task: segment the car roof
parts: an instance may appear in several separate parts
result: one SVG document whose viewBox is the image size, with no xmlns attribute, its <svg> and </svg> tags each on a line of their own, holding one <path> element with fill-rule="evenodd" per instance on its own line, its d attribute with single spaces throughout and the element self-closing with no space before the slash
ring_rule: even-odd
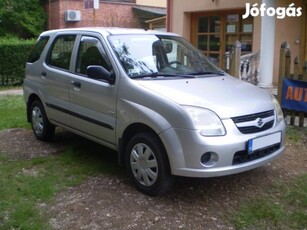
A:
<svg viewBox="0 0 307 230">
<path fill-rule="evenodd" d="M 177 34 L 166 32 L 154 30 L 141 29 L 137 28 L 129 28 L 109 27 L 82 27 L 78 28 L 73 28 L 59 29 L 46 31 L 42 33 L 41 32 L 41 36 L 68 32 L 72 33 L 74 32 L 78 33 L 87 32 L 94 32 L 99 33 L 106 36 L 109 35 L 116 35 L 129 34 L 133 35 L 144 34 L 167 35 L 179 36 Z"/>
</svg>

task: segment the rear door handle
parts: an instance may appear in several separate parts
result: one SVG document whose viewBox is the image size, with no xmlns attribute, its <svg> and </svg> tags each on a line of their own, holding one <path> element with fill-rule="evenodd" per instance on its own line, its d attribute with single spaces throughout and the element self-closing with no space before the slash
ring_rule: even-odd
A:
<svg viewBox="0 0 307 230">
<path fill-rule="evenodd" d="M 45 79 L 47 75 L 48 74 L 44 71 L 40 73 L 42 74 L 41 75 L 43 79 Z"/>
<path fill-rule="evenodd" d="M 81 82 L 77 81 L 71 81 L 71 83 L 74 87 L 79 88 L 81 88 Z"/>
</svg>

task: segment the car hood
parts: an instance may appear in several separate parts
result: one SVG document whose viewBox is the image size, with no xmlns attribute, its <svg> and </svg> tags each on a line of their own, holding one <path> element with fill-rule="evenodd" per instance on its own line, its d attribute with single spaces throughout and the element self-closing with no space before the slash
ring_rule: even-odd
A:
<svg viewBox="0 0 307 230">
<path fill-rule="evenodd" d="M 209 109 L 215 112 L 222 119 L 266 111 L 274 108 L 271 97 L 267 90 L 262 89 L 253 85 L 229 76 L 216 76 L 214 77 L 204 77 L 189 79 L 151 80 L 143 80 L 139 81 L 140 85 L 149 89 L 181 105 L 185 105 L 201 107 Z"/>
</svg>

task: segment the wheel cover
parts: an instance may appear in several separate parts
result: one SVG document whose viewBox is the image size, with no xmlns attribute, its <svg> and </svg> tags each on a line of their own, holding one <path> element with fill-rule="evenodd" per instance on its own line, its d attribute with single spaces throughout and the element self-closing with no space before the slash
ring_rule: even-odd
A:
<svg viewBox="0 0 307 230">
<path fill-rule="evenodd" d="M 158 177 L 158 163 L 155 155 L 151 148 L 145 144 L 141 143 L 139 143 L 134 146 L 131 152 L 130 159 L 130 163 L 132 172 L 136 180 L 141 184 L 148 187 L 154 184 L 156 181 Z"/>
<path fill-rule="evenodd" d="M 34 107 L 32 111 L 32 125 L 33 129 L 36 134 L 41 135 L 43 133 L 44 125 L 42 113 L 40 109 L 41 108 L 35 107 Z"/>
</svg>

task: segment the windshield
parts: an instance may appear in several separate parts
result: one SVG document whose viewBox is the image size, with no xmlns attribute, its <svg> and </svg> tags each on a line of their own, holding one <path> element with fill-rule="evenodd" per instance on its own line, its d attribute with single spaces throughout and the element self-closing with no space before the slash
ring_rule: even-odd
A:
<svg viewBox="0 0 307 230">
<path fill-rule="evenodd" d="M 181 37 L 173 36 L 145 35 L 112 35 L 108 37 L 113 49 L 129 77 L 134 78 L 138 78 L 144 76 L 163 76 L 196 75 L 221 74 L 222 72 L 219 68 L 213 65 L 202 53 Z"/>
</svg>

